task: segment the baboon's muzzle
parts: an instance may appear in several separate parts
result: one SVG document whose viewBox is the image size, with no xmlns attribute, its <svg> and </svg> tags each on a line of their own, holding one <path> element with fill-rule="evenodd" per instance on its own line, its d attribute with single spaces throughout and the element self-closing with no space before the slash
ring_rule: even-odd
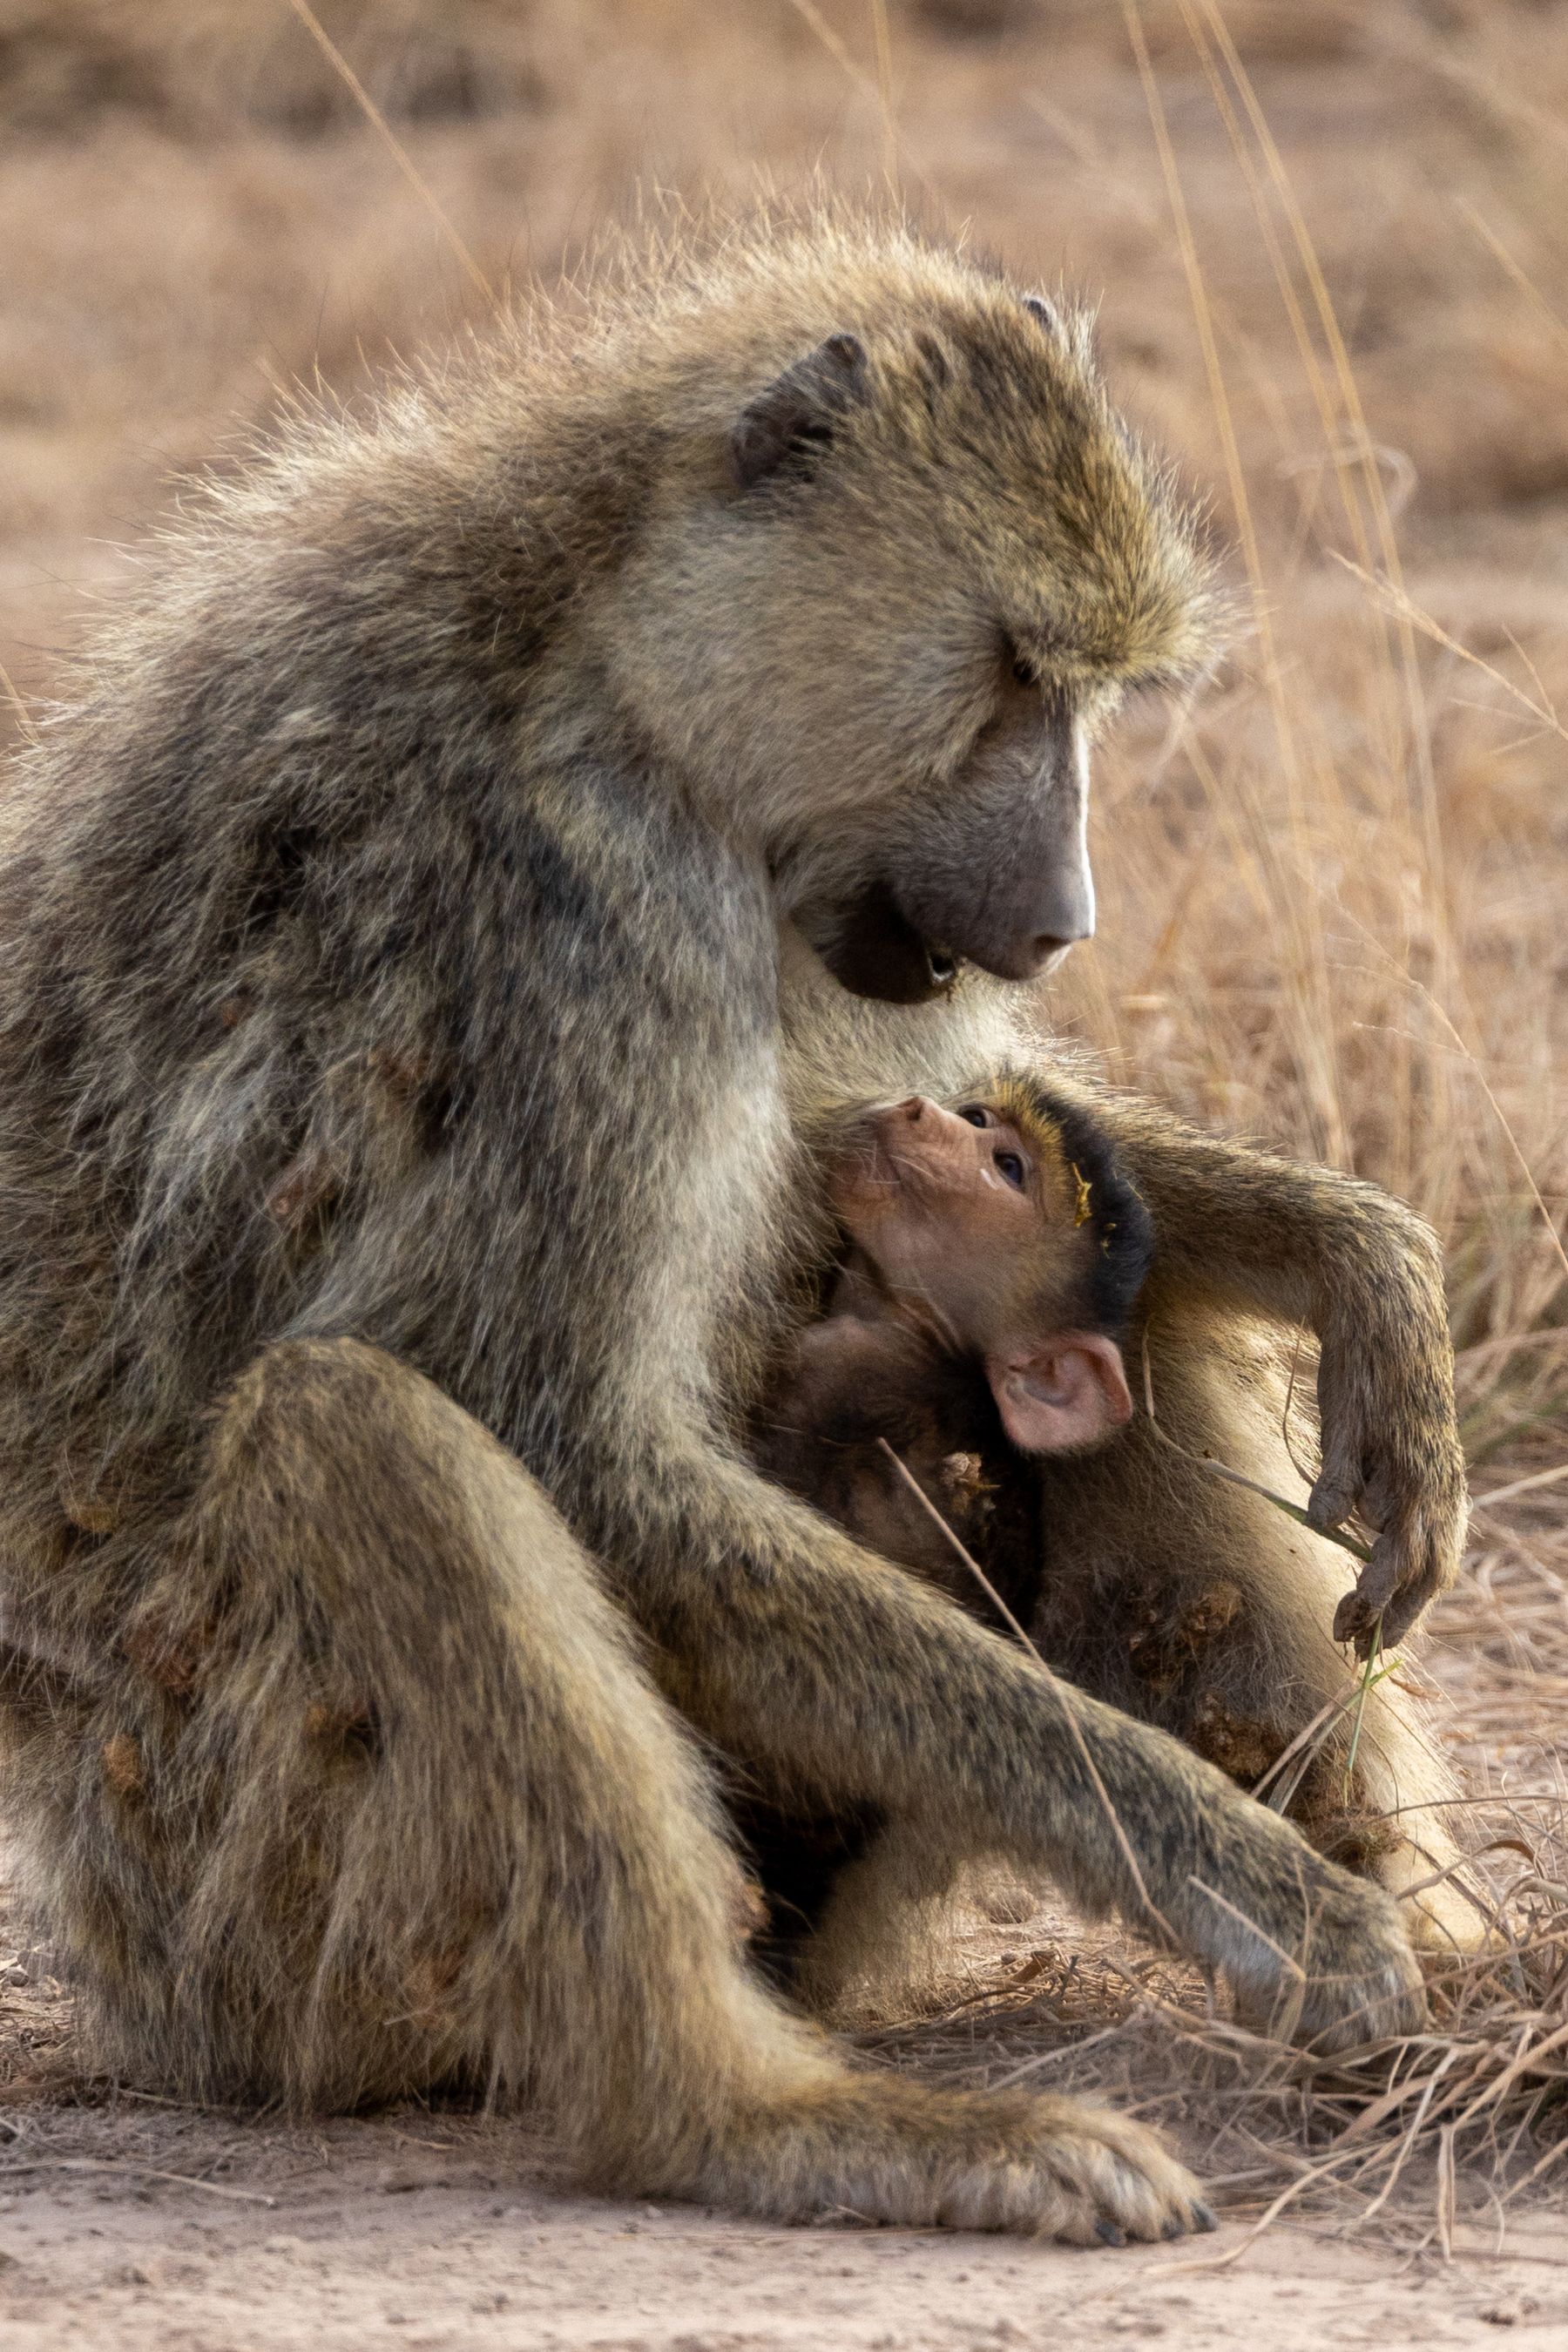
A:
<svg viewBox="0 0 1568 2352">
<path fill-rule="evenodd" d="M 968 961 L 1001 979 L 1023 982 L 1041 977 L 1057 968 L 1072 945 L 1093 935 L 1095 898 L 1086 841 L 1087 764 L 1072 712 L 1060 699 L 1032 701 L 984 735 L 958 793 L 944 806 L 928 807 L 905 840 L 891 844 L 885 874 L 840 907 L 821 951 L 834 975 L 855 993 L 893 1003 L 920 1003 L 949 988 L 960 964 Z"/>
<path fill-rule="evenodd" d="M 889 884 L 875 882 L 845 909 L 832 939 L 822 945 L 823 959 L 840 983 L 858 995 L 892 1003 L 917 1003 L 943 994 L 951 986 L 958 970 L 958 959 L 928 940 L 901 913 Z"/>
<path fill-rule="evenodd" d="M 879 880 L 841 908 L 830 936 L 818 944 L 825 961 L 840 982 L 854 993 L 889 1003 L 917 1004 L 948 991 L 962 963 L 972 962 L 999 978 L 1021 982 L 1043 977 L 1059 966 L 1071 946 L 1093 934 L 1095 901 L 1086 858 L 1043 858 L 1039 874 L 1022 860 L 1011 875 L 1004 870 L 985 878 L 984 888 L 933 887 L 909 894 L 916 902 L 909 914 L 891 884 Z"/>
</svg>

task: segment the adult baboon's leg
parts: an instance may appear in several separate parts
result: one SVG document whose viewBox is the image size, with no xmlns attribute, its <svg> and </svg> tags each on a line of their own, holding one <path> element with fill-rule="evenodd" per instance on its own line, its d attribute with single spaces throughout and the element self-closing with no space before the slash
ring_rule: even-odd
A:
<svg viewBox="0 0 1568 2352">
<path fill-rule="evenodd" d="M 1323 1852 L 1409 1898 L 1407 1922 L 1416 1942 L 1441 1950 L 1473 1947 L 1486 1936 L 1483 1912 L 1442 1874 L 1458 1862 L 1445 1808 L 1456 1791 L 1416 1696 L 1395 1676 L 1360 1693 L 1362 1670 L 1331 1637 L 1336 1601 L 1353 1581 L 1354 1559 L 1256 1496 L 1216 1477 L 1196 1456 L 1225 1464 L 1289 1498 L 1304 1492 L 1281 1432 L 1289 1386 L 1279 1337 L 1258 1325 L 1196 1309 L 1156 1318 L 1148 1338 L 1157 1425 L 1142 1410 L 1116 1444 L 1093 1456 L 1042 1463 L 1044 1577 L 1034 1636 L 1054 1666 L 1111 1703 L 1176 1735 L 1247 1787 L 1260 1781 Z M 1290 1745 L 1323 1717 L 1319 1731 L 1280 1767 Z"/>
<path fill-rule="evenodd" d="M 143 1877 L 140 1916 L 122 1941 L 141 1964 L 96 1971 L 124 2044 L 186 2087 L 342 2104 L 464 2074 L 525 2092 L 574 2143 L 592 2177 L 789 2215 L 842 2206 L 899 2221 L 1032 2229 L 1070 2237 L 1174 2231 L 1202 2218 L 1194 2184 L 1143 2127 L 1059 2100 L 940 2093 L 883 2074 L 863 2074 L 765 1990 L 743 1962 L 742 1874 L 719 1830 L 697 1749 L 643 1672 L 589 1562 L 520 1465 L 436 1389 L 372 1348 L 344 1341 L 275 1346 L 239 1383 L 212 1436 L 204 1487 L 167 1574 L 129 1630 L 129 1652 L 170 1702 L 173 1659 L 190 1685 L 183 1725 L 160 1747 L 147 1732 L 90 1822 L 91 1835 L 163 1860 Z"/>
</svg>

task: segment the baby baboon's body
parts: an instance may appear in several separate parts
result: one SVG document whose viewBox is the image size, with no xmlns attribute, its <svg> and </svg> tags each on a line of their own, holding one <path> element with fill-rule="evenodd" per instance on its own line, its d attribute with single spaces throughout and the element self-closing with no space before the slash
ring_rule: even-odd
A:
<svg viewBox="0 0 1568 2352">
<path fill-rule="evenodd" d="M 1253 1558 L 1279 1560 L 1278 1588 L 1232 1572 L 1237 1533 L 1192 1486 L 1205 1463 L 1244 1459 L 1282 1490 L 1296 1475 L 1284 1434 L 1292 1393 L 1280 1334 L 1211 1311 L 1203 1346 L 1192 1329 L 1157 1424 L 1145 1419 L 1121 1441 L 1114 1508 L 1093 1455 L 1133 1414 L 1121 1352 L 1152 1262 L 1153 1232 L 1094 1108 L 1018 1072 L 972 1084 L 969 1102 L 946 1112 L 916 1097 L 848 1118 L 824 1171 L 847 1250 L 822 1318 L 800 1333 L 758 1416 L 751 1451 L 759 1466 L 879 1555 L 899 1562 L 994 1626 L 1021 1636 L 1061 1671 L 1177 1734 L 1243 1786 L 1271 1785 L 1273 1801 L 1333 1858 L 1403 1886 L 1453 1860 L 1442 1817 L 1415 1823 L 1415 1845 L 1391 1816 L 1414 1787 L 1442 1788 L 1409 1708 L 1374 1713 L 1359 1773 L 1347 1773 L 1352 1710 L 1299 1751 L 1297 1734 L 1318 1685 L 1300 1673 L 1331 1612 L 1332 1591 L 1306 1541 L 1293 1553 L 1265 1496 L 1249 1496 Z M 947 1895 L 952 1871 L 868 1810 L 807 1821 L 753 1799 L 736 1810 L 743 1844 L 769 1905 L 763 1955 L 787 1969 L 797 1990 L 831 2013 L 885 1999 L 893 1968 L 941 1964 L 944 1903 L 921 1920 L 920 1897 Z M 1414 1916 L 1424 1941 L 1473 1941 L 1480 1911 L 1457 1888 L 1426 1886 Z"/>
<path fill-rule="evenodd" d="M 952 1844 L 1002 1847 L 1221 1964 L 1264 2007 L 1311 1935 L 1301 2026 L 1342 2037 L 1415 2014 L 1414 1964 L 1390 1904 L 1332 1869 L 1175 1742 L 1037 1675 L 952 1604 L 860 1551 L 742 1466 L 731 1440 L 818 1242 L 800 1148 L 833 1103 L 917 1087 L 943 1097 L 1019 1050 L 1012 986 L 1091 920 L 1081 831 L 1085 741 L 1125 678 L 1182 667 L 1204 644 L 1203 586 L 1184 526 L 1104 403 L 1079 330 L 905 233 L 810 227 L 736 239 L 709 266 L 669 257 L 586 330 L 542 328 L 384 400 L 369 420 L 306 423 L 178 535 L 143 610 L 118 625 L 26 775 L 0 890 L 0 1484 L 9 1798 L 31 1884 L 110 2063 L 201 2095 L 349 2101 L 462 2074 L 537 2098 L 599 2176 L 793 2213 L 839 2205 L 901 2219 L 1148 2235 L 1194 2221 L 1193 2185 L 1142 2127 L 1055 2101 L 953 2096 L 852 2071 L 759 1987 L 736 1948 L 738 1879 L 686 1718 L 772 1795 L 826 1808 L 866 1801 Z M 1237 1152 L 1116 1105 L 1117 1136 L 1161 1228 L 1175 1305 L 1217 1286 L 1309 1318 L 1326 1338 L 1331 1502 L 1347 1508 L 1370 1475 L 1386 1538 L 1371 1582 L 1408 1613 L 1448 1569 L 1459 1503 L 1436 1263 L 1415 1221 L 1368 1190 Z M 1080 1764 L 1085 1738 L 1123 1823 L 1113 1836 Z M 945 999 L 931 994 L 939 948 L 971 961 Z"/>
<path fill-rule="evenodd" d="M 829 1204 L 842 1229 L 843 1250 L 823 1317 L 801 1332 L 755 1419 L 749 1450 L 759 1467 L 879 1555 L 906 1566 L 999 1624 L 1035 1613 L 1041 1565 L 1037 1459 L 1102 1444 L 1132 1415 L 1120 1342 L 1150 1264 L 1153 1238 L 1147 1215 L 1093 1114 L 1020 1071 L 977 1078 L 967 1103 L 944 1108 L 918 1096 L 847 1117 L 822 1171 Z"/>
</svg>

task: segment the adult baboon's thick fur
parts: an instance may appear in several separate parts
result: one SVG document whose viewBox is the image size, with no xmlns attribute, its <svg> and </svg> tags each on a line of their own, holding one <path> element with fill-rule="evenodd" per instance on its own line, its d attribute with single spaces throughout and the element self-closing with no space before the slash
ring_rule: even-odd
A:
<svg viewBox="0 0 1568 2352">
<path fill-rule="evenodd" d="M 0 1438 L 9 1797 L 32 1885 L 110 2063 L 206 2095 L 354 2101 L 463 2075 L 536 2099 L 599 2178 L 792 2213 L 839 2206 L 891 2218 L 1146 2236 L 1201 2219 L 1193 2184 L 1142 2126 L 1052 2099 L 953 2095 L 859 2072 L 751 1977 L 735 1933 L 739 1885 L 692 1726 L 769 1795 L 817 1810 L 870 1801 L 950 1848 L 998 1849 L 1225 1969 L 1253 2009 L 1289 1994 L 1300 2031 L 1341 2042 L 1416 2018 L 1419 1979 L 1395 1909 L 1171 1737 L 1039 1673 L 998 1637 L 757 1478 L 731 1441 L 814 1248 L 797 1147 L 833 1102 L 922 1087 L 944 1095 L 1022 1050 L 1013 985 L 1089 926 L 1082 747 L 1127 679 L 1179 670 L 1204 652 L 1205 589 L 1185 524 L 1100 390 L 1081 325 L 902 230 L 803 225 L 734 236 L 704 265 L 667 255 L 583 324 L 538 322 L 352 418 L 304 420 L 171 539 L 142 610 L 120 623 L 20 782 L 0 900 Z M 1415 1221 L 1372 1190 L 1199 1139 L 1133 1104 L 1102 1107 L 1157 1223 L 1177 1361 L 1183 1299 L 1217 1297 L 1309 1321 L 1324 1343 L 1325 1511 L 1363 1504 L 1384 1531 L 1362 1593 L 1403 1624 L 1451 1568 L 1461 1502 L 1438 1262 Z M 1306 1642 L 1278 1549 L 1247 1550 L 1204 1494 L 1228 1574 L 1284 1642 Z"/>
</svg>

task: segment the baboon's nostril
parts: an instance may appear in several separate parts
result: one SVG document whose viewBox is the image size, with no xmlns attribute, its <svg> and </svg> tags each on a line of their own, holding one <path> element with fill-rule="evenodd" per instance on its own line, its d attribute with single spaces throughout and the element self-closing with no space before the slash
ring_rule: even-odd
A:
<svg viewBox="0 0 1568 2352">
<path fill-rule="evenodd" d="M 1042 973 L 1053 971 L 1059 965 L 1075 942 L 1072 939 L 1063 939 L 1052 934 L 1037 935 L 1032 943 L 1032 951 L 1037 971 Z"/>
</svg>

